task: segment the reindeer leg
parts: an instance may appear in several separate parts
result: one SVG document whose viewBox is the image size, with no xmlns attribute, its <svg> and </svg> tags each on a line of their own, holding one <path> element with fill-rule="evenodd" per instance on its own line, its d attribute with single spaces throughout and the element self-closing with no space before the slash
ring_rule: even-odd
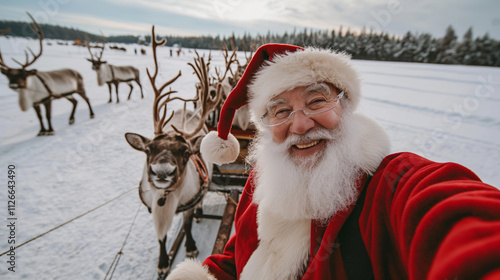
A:
<svg viewBox="0 0 500 280">
<path fill-rule="evenodd" d="M 69 124 L 71 125 L 75 122 L 74 117 L 74 116 L 76 109 L 78 101 L 74 98 L 71 96 L 66 96 L 66 99 L 71 102 L 73 106 L 71 114 L 70 113 Z"/>
<path fill-rule="evenodd" d="M 94 113 L 91 106 L 89 98 L 86 95 L 86 93 L 84 89 L 81 90 L 76 93 L 78 94 L 85 100 L 88 105 L 90 114 L 90 118 L 93 119 L 94 117 Z"/>
<path fill-rule="evenodd" d="M 129 96 L 128 94 L 128 99 L 129 101 L 132 93 L 133 87 L 133 86 L 130 82 L 126 84 L 128 84 L 130 88 Z"/>
<path fill-rule="evenodd" d="M 110 82 L 107 82 L 108 87 L 109 91 L 109 98 L 108 103 L 112 103 L 112 87 Z"/>
<path fill-rule="evenodd" d="M 48 125 L 48 129 L 46 133 L 43 135 L 54 135 L 54 131 L 52 127 L 51 120 L 51 101 L 49 98 L 49 100 L 43 103 L 46 111 L 46 117 Z"/>
<path fill-rule="evenodd" d="M 193 217 L 194 209 L 191 209 L 185 212 L 184 213 L 184 228 L 186 235 L 186 240 L 185 244 L 186 252 L 186 257 L 191 258 L 196 258 L 198 255 L 199 251 L 197 250 L 196 243 L 193 238 L 191 230 L 192 228 Z"/>
<path fill-rule="evenodd" d="M 40 107 L 39 103 L 37 103 L 33 105 L 34 108 L 40 123 L 40 126 L 41 128 L 37 136 L 43 136 L 47 132 L 44 126 L 41 113 L 40 111 Z"/>
<path fill-rule="evenodd" d="M 138 85 L 139 85 L 141 93 L 141 99 L 142 99 L 144 98 L 142 86 L 140 82 L 139 78 L 135 78 L 137 79 L 135 80 Z"/>
<path fill-rule="evenodd" d="M 169 257 L 167 253 L 166 246 L 166 240 L 167 236 L 165 234 L 165 237 L 161 240 L 159 240 L 160 249 L 160 253 L 158 267 L 158 280 L 164 280 L 166 277 L 170 269 L 170 262 Z"/>
<path fill-rule="evenodd" d="M 118 82 L 114 82 L 116 93 L 117 102 L 115 103 L 119 103 L 119 99 L 118 90 L 119 83 Z"/>
<path fill-rule="evenodd" d="M 195 209 L 195 211 L 193 217 L 196 223 L 197 223 L 201 222 L 203 214 L 203 210 L 202 206 L 197 206 Z"/>
</svg>

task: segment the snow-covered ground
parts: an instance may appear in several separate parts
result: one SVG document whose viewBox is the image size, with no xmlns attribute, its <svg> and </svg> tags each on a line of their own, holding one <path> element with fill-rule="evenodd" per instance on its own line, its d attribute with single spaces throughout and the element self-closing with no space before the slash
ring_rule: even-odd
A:
<svg viewBox="0 0 500 280">
<path fill-rule="evenodd" d="M 108 90 L 106 86 L 98 87 L 96 75 L 87 59 L 88 49 L 45 40 L 43 56 L 33 66 L 40 70 L 71 68 L 81 72 L 95 115 L 94 119 L 89 118 L 88 108 L 79 96 L 75 125 L 68 125 L 71 103 L 63 99 L 53 101 L 53 126 L 56 133 L 51 137 L 36 137 L 40 126 L 33 109 L 22 113 L 17 103 L 17 93 L 9 89 L 6 76 L 0 75 L 0 166 L 2 190 L 0 190 L 0 246 L 0 254 L 8 250 L 10 233 L 7 213 L 9 165 L 14 165 L 16 173 L 15 240 L 18 245 L 47 232 L 48 233 L 15 250 L 15 273 L 9 271 L 8 255 L 0 256 L 0 279 L 103 279 L 131 230 L 113 277 L 117 279 L 155 279 L 158 248 L 151 217 L 139 200 L 136 188 L 139 181 L 145 156 L 128 145 L 123 137 L 125 132 L 135 132 L 149 137 L 153 136 L 151 109 L 153 96 L 145 69 L 154 67 L 150 47 L 146 47 L 147 55 L 134 54 L 142 47 L 135 45 L 125 45 L 127 53 L 107 49 L 102 58 L 115 65 L 133 65 L 140 69 L 145 98 L 140 100 L 139 88 L 135 87 L 131 100 L 127 101 L 128 86 L 121 85 L 121 103 L 108 104 Z M 482 180 L 499 188 L 500 184 L 498 169 L 500 162 L 500 68 L 363 61 L 354 61 L 363 78 L 363 92 L 365 97 L 358 110 L 376 119 L 387 131 L 392 141 L 392 152 L 411 151 L 437 161 L 450 161 L 460 163 L 475 171 Z M 170 57 L 169 48 L 160 48 L 158 54 L 161 71 L 157 80 L 165 82 L 181 70 L 183 74 L 171 87 L 186 97 L 193 97 L 196 78 L 187 62 L 191 62 L 195 52 L 185 49 L 183 55 Z M 27 44 L 36 52 L 38 48 L 36 40 L 9 38 L 1 36 L 0 46 L 5 62 L 14 67 L 13 57 L 24 60 L 24 49 Z M 210 219 L 194 225 L 195 237 L 200 247 L 200 261 L 211 252 L 219 222 Z M 205 202 L 206 212 L 221 213 L 225 199 L 222 195 L 210 194 Z M 223 59 L 219 51 L 212 51 L 213 65 L 222 66 Z M 180 221 L 178 216 L 169 236 L 174 236 Z"/>
</svg>

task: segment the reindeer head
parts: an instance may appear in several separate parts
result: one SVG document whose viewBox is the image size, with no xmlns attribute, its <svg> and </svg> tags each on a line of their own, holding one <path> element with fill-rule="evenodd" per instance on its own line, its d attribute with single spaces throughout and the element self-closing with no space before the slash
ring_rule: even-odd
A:
<svg viewBox="0 0 500 280">
<path fill-rule="evenodd" d="M 126 133 L 125 136 L 128 143 L 134 148 L 145 153 L 147 157 L 146 163 L 148 168 L 147 173 L 148 180 L 151 185 L 159 189 L 166 189 L 175 188 L 178 183 L 183 181 L 187 164 L 190 156 L 197 151 L 192 146 L 184 137 L 170 133 L 157 136 L 152 140 L 138 134 L 132 133 Z"/>
<path fill-rule="evenodd" d="M 153 107 L 154 130 L 155 136 L 152 140 L 134 133 L 126 133 L 125 137 L 127 141 L 133 148 L 144 152 L 147 156 L 147 176 L 151 186 L 160 189 L 174 190 L 183 181 L 189 158 L 192 154 L 199 153 L 199 148 L 206 129 L 205 120 L 207 116 L 221 100 L 221 86 L 217 87 L 214 92 L 210 92 L 209 71 L 209 63 L 205 63 L 204 58 L 197 55 L 193 63 L 188 63 L 194 70 L 200 81 L 199 88 L 195 99 L 185 99 L 178 97 L 172 97 L 172 94 L 177 92 L 171 90 L 164 92 L 165 88 L 172 83 L 180 76 L 181 72 L 175 77 L 161 86 L 156 87 L 156 79 L 158 72 L 158 64 L 156 52 L 156 46 L 166 44 L 166 39 L 157 42 L 153 25 L 152 34 L 152 47 L 155 69 L 153 76 L 147 68 L 147 73 L 151 83 L 155 96 Z M 200 113 L 187 112 L 186 108 L 172 112 L 167 119 L 167 104 L 173 100 L 181 100 L 185 103 L 200 101 Z M 217 74 L 221 81 L 227 72 Z"/>
<path fill-rule="evenodd" d="M 88 59 L 88 58 L 86 59 L 92 63 L 92 70 L 98 71 L 99 70 L 100 70 L 101 65 L 107 63 L 107 61 L 96 60 Z"/>
<path fill-rule="evenodd" d="M 37 70 L 28 70 L 20 68 L 21 69 L 9 68 L 1 67 L 0 69 L 1 73 L 5 75 L 8 78 L 9 82 L 9 87 L 14 90 L 21 89 L 25 89 L 27 86 L 27 77 L 37 74 Z"/>
<path fill-rule="evenodd" d="M 29 55 L 27 51 L 25 51 L 26 61 L 24 64 L 19 62 L 15 59 L 12 59 L 13 61 L 21 66 L 21 68 L 14 68 L 7 66 L 3 59 L 0 50 L 0 69 L 1 73 L 7 77 L 9 81 L 9 87 L 14 90 L 23 89 L 27 88 L 27 78 L 32 75 L 35 75 L 38 71 L 33 69 L 31 70 L 25 69 L 34 63 L 41 55 L 43 50 L 42 45 L 43 36 L 42 29 L 29 13 L 28 14 L 32 20 L 31 27 L 35 32 L 39 39 L 39 43 L 40 49 L 38 54 L 35 54 L 28 46 L 28 49 L 33 56 L 33 57 L 30 61 Z M 4 34 L 9 32 L 9 28 L 4 30 L 0 31 L 0 35 Z"/>
<path fill-rule="evenodd" d="M 86 45 L 88 50 L 91 57 L 91 59 L 87 58 L 88 61 L 92 63 L 92 70 L 94 70 L 99 71 L 102 64 L 104 64 L 108 62 L 106 61 L 101 60 L 102 58 L 103 52 L 105 48 L 105 41 L 103 36 L 101 37 L 102 45 L 97 45 L 96 48 L 100 49 L 100 53 L 98 55 L 96 52 L 95 57 L 92 53 L 90 44 L 87 36 L 85 36 Z"/>
</svg>

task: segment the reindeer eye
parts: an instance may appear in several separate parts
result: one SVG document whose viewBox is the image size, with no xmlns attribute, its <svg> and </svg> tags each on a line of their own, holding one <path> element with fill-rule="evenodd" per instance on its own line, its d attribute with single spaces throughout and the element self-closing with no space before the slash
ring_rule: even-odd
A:
<svg viewBox="0 0 500 280">
<path fill-rule="evenodd" d="M 151 151 L 149 147 L 146 147 L 145 149 L 145 153 L 148 155 L 150 155 Z"/>
<path fill-rule="evenodd" d="M 168 175 L 171 176 L 175 175 L 177 168 L 175 167 L 170 171 L 169 170 Z"/>
</svg>

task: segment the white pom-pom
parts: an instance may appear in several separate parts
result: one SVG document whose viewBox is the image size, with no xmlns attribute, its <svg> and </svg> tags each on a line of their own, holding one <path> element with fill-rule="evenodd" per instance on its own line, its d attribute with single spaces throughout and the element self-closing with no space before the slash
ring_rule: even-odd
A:
<svg viewBox="0 0 500 280">
<path fill-rule="evenodd" d="M 218 137 L 217 131 L 211 131 L 203 138 L 200 149 L 203 157 L 206 161 L 218 164 L 219 165 L 234 162 L 238 157 L 240 148 L 238 140 L 231 134 L 228 135 L 228 139 L 224 140 Z"/>
<path fill-rule="evenodd" d="M 178 264 L 172 272 L 166 279 L 169 280 L 217 280 L 209 271 L 207 266 L 202 266 L 202 264 L 196 260 L 186 259 L 186 260 Z"/>
</svg>

